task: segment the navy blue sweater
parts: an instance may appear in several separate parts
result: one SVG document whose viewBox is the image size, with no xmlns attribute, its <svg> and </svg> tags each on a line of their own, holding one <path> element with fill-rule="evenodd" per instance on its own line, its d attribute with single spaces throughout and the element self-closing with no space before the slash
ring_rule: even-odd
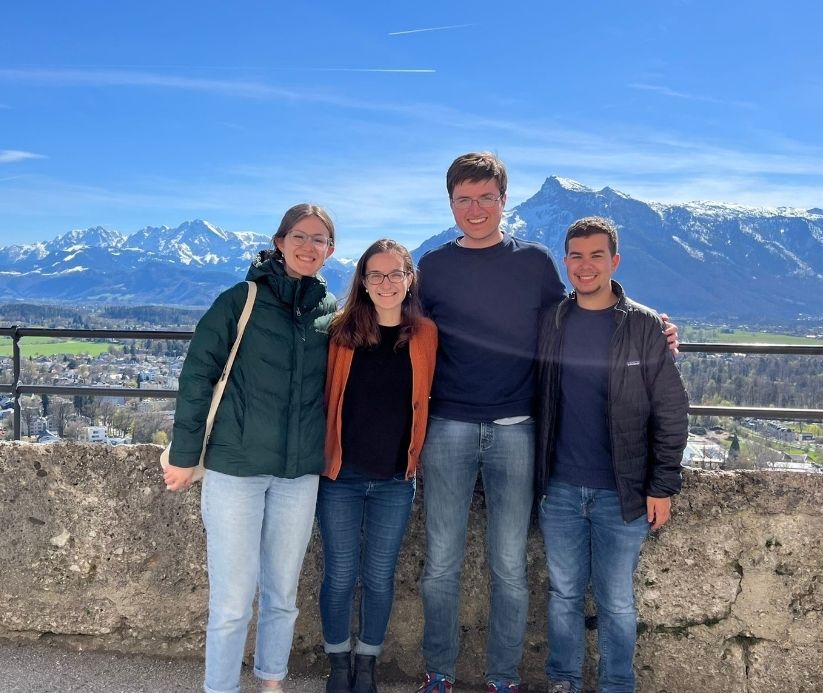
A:
<svg viewBox="0 0 823 693">
<path fill-rule="evenodd" d="M 559 302 L 566 295 L 555 264 L 545 246 L 506 235 L 501 243 L 482 249 L 466 249 L 452 241 L 426 253 L 419 262 L 420 286 L 424 308 L 438 326 L 439 344 L 430 408 L 431 415 L 468 422 L 488 422 L 501 418 L 532 414 L 535 389 L 533 367 L 541 309 Z"/>
</svg>

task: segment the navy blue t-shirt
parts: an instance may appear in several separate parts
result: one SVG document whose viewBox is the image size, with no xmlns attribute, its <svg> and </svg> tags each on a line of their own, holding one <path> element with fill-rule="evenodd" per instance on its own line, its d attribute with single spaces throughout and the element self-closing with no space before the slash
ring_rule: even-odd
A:
<svg viewBox="0 0 823 693">
<path fill-rule="evenodd" d="M 608 416 L 609 364 L 609 347 L 616 326 L 614 308 L 599 310 L 585 310 L 573 302 L 563 322 L 563 332 L 560 356 L 560 392 L 558 404 L 555 451 L 551 478 L 565 483 L 593 488 L 617 490 L 612 463 Z"/>
<path fill-rule="evenodd" d="M 431 415 L 467 422 L 487 422 L 502 418 L 532 414 L 535 389 L 533 365 L 541 310 L 562 300 L 565 294 L 557 269 L 546 247 L 506 235 L 501 242 L 489 248 L 477 249 L 463 248 L 453 241 L 424 254 L 419 263 L 421 297 L 425 310 L 437 325 L 439 344 L 430 408 Z"/>
</svg>

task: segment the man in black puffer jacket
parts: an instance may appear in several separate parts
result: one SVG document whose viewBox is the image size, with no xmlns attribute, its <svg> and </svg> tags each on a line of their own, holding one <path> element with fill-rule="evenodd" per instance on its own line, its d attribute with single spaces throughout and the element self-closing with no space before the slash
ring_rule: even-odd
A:
<svg viewBox="0 0 823 693">
<path fill-rule="evenodd" d="M 669 520 L 671 496 L 681 490 L 680 465 L 687 438 L 688 398 L 663 333 L 663 323 L 655 312 L 628 299 L 621 286 L 611 279 L 619 263 L 616 229 L 609 220 L 591 216 L 576 222 L 567 230 L 564 261 L 574 293 L 542 315 L 538 357 L 538 422 L 536 478 L 541 524 L 549 571 L 548 641 L 550 653 L 546 668 L 550 692 L 581 691 L 584 647 L 584 596 L 590 580 L 596 604 L 600 657 L 598 690 L 633 691 L 635 680 L 632 666 L 636 634 L 633 577 L 642 544 L 650 527 L 655 530 Z"/>
</svg>

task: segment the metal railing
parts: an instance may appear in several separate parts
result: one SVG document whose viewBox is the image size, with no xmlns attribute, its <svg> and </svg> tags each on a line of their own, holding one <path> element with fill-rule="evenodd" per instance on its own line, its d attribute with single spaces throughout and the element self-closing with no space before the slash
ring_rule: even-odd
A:
<svg viewBox="0 0 823 693">
<path fill-rule="evenodd" d="M 14 440 L 19 440 L 21 435 L 21 419 L 20 396 L 26 394 L 81 395 L 103 397 L 176 398 L 177 390 L 165 389 L 118 388 L 101 386 L 55 386 L 20 383 L 21 365 L 20 340 L 26 337 L 51 337 L 93 339 L 140 339 L 163 340 L 190 340 L 194 331 L 126 330 L 104 330 L 29 328 L 12 326 L 7 328 L 0 328 L 0 336 L 11 337 L 12 343 L 13 379 L 11 383 L 0 383 L 0 393 L 10 393 L 13 399 Z M 762 419 L 801 421 L 823 421 L 823 409 L 689 405 L 689 414 L 694 416 L 747 417 Z M 684 343 L 679 346 L 681 353 L 716 353 L 788 355 L 797 354 L 812 356 L 823 356 L 823 345 L 792 345 L 741 343 Z"/>
<path fill-rule="evenodd" d="M 177 389 L 165 389 L 120 388 L 100 386 L 55 386 L 20 383 L 21 363 L 20 340 L 26 337 L 49 337 L 95 339 L 141 339 L 164 340 L 190 340 L 194 331 L 126 330 L 109 330 L 30 328 L 12 326 L 8 328 L 0 328 L 0 335 L 12 338 L 12 357 L 13 379 L 11 383 L 0 383 L 0 393 L 8 393 L 12 395 L 13 403 L 13 440 L 21 440 L 21 414 L 20 397 L 25 394 L 81 395 L 103 397 L 132 397 L 162 399 L 177 397 Z"/>
</svg>

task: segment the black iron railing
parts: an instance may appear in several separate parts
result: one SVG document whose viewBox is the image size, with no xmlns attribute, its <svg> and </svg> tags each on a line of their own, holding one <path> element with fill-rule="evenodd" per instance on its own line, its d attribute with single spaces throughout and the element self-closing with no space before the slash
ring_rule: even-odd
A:
<svg viewBox="0 0 823 693">
<path fill-rule="evenodd" d="M 0 393 L 11 393 L 13 401 L 13 418 L 14 440 L 20 440 L 21 432 L 21 417 L 20 396 L 27 394 L 79 395 L 105 397 L 131 397 L 163 399 L 176 397 L 177 390 L 167 389 L 120 388 L 99 386 L 65 385 L 61 386 L 39 385 L 20 382 L 21 370 L 20 340 L 26 337 L 47 337 L 97 339 L 140 339 L 163 340 L 190 340 L 194 331 L 124 330 L 54 329 L 44 328 L 27 328 L 12 326 L 8 328 L 0 328 L 0 335 L 12 338 L 12 358 L 13 378 L 11 383 L 0 383 Z"/>
<path fill-rule="evenodd" d="M 125 330 L 98 330 L 31 328 L 12 326 L 7 328 L 0 328 L 0 335 L 12 338 L 13 379 L 11 383 L 0 383 L 0 393 L 10 393 L 13 400 L 14 439 L 19 441 L 21 433 L 21 419 L 20 396 L 26 394 L 80 395 L 105 397 L 175 398 L 178 390 L 170 389 L 118 388 L 99 386 L 55 386 L 20 383 L 21 367 L 20 340 L 26 337 L 48 337 L 98 339 L 191 340 L 193 331 Z M 762 419 L 801 421 L 823 421 L 823 409 L 691 405 L 688 412 L 693 416 L 746 417 Z M 709 343 L 684 343 L 679 346 L 682 353 L 700 352 L 706 353 L 765 354 L 781 355 L 798 354 L 810 356 L 823 356 L 823 345 L 804 345 Z"/>
</svg>

